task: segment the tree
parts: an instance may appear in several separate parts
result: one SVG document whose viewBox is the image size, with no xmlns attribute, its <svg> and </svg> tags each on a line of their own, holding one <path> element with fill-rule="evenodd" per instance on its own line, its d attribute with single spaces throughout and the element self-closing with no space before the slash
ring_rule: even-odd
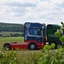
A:
<svg viewBox="0 0 64 64">
<path fill-rule="evenodd" d="M 62 21 L 61 23 L 62 25 L 60 29 L 55 33 L 58 38 L 59 36 L 60 41 L 63 42 L 64 42 L 64 23 Z"/>
</svg>

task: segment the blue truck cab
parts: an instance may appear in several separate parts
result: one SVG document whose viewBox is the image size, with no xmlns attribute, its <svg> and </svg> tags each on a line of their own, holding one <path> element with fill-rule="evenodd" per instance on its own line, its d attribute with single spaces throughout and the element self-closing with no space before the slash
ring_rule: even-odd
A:
<svg viewBox="0 0 64 64">
<path fill-rule="evenodd" d="M 43 42 L 44 41 L 43 37 L 46 36 L 44 34 L 45 30 L 45 26 L 39 23 L 34 23 L 26 22 L 24 25 L 24 39 L 25 41 L 30 40 L 36 40 L 38 42 Z"/>
</svg>

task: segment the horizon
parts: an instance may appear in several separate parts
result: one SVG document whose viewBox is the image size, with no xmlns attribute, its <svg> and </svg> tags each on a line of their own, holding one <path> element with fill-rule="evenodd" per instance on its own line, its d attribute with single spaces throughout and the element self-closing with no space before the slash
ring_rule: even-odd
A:
<svg viewBox="0 0 64 64">
<path fill-rule="evenodd" d="M 11 24 L 20 24 L 24 25 L 26 23 L 21 24 L 23 23 L 12 23 L 0 22 L 0 23 Z M 61 25 L 61 22 L 60 24 L 52 23 L 47 23 L 49 24 L 43 23 L 46 24 L 46 25 L 50 24 Z M 38 23 L 43 24 L 39 22 L 30 22 L 33 23 Z"/>
</svg>

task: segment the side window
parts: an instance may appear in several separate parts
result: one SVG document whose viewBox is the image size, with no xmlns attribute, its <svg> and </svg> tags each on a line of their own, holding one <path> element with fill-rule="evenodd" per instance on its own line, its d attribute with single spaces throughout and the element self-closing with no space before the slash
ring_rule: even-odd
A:
<svg viewBox="0 0 64 64">
<path fill-rule="evenodd" d="M 41 31 L 43 30 L 39 29 L 38 28 L 37 35 L 41 35 Z"/>
<path fill-rule="evenodd" d="M 56 32 L 60 29 L 58 29 L 54 28 L 53 31 Z"/>
<path fill-rule="evenodd" d="M 42 35 L 42 29 L 30 29 L 29 32 L 30 35 Z"/>
<path fill-rule="evenodd" d="M 30 35 L 39 35 L 36 33 L 38 33 L 37 29 L 30 29 L 29 32 Z"/>
<path fill-rule="evenodd" d="M 53 31 L 56 32 L 58 30 L 54 28 Z"/>
<path fill-rule="evenodd" d="M 37 30 L 35 28 L 34 33 L 34 35 L 37 35 Z"/>
</svg>

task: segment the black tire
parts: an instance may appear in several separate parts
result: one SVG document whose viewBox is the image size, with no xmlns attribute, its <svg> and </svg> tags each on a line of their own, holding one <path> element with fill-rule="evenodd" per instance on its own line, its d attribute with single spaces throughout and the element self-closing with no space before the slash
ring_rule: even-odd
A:
<svg viewBox="0 0 64 64">
<path fill-rule="evenodd" d="M 6 43 L 5 45 L 4 43 L 4 49 L 7 50 L 11 50 L 10 44 Z"/>
<path fill-rule="evenodd" d="M 37 48 L 36 44 L 34 43 L 30 43 L 29 45 L 29 49 L 32 50 L 36 50 Z"/>
</svg>

